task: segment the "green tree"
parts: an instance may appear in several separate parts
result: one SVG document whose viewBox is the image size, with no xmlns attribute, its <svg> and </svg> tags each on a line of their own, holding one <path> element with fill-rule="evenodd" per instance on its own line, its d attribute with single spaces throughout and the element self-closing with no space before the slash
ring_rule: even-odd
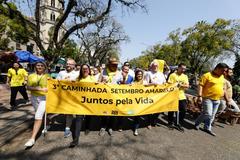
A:
<svg viewBox="0 0 240 160">
<path fill-rule="evenodd" d="M 203 73 L 202 72 L 207 65 L 214 59 L 218 57 L 219 55 L 224 54 L 224 51 L 231 49 L 233 46 L 232 40 L 234 36 L 234 32 L 230 27 L 231 21 L 221 19 L 217 19 L 212 25 L 204 21 L 197 22 L 194 26 L 184 30 L 182 34 L 182 35 L 186 37 L 184 41 L 182 43 L 182 53 L 185 59 L 187 59 L 190 65 L 190 71 L 195 74 L 199 73 Z"/>
<path fill-rule="evenodd" d="M 24 28 L 25 33 L 28 33 L 29 37 L 30 38 L 35 41 L 37 45 L 44 57 L 48 62 L 51 62 L 58 58 L 64 45 L 66 40 L 71 36 L 84 29 L 91 26 L 91 25 L 103 20 L 107 16 L 109 15 L 114 6 L 116 7 L 121 5 L 124 8 L 129 8 L 131 11 L 137 8 L 141 8 L 145 9 L 144 0 L 105 0 L 107 1 L 95 0 L 88 1 L 86 0 L 80 1 L 76 0 L 60 1 L 64 9 L 64 10 L 59 17 L 58 16 L 55 23 L 54 23 L 52 35 L 49 40 L 49 44 L 47 48 L 44 48 L 43 42 L 41 36 L 40 27 L 41 19 L 40 15 L 40 10 L 41 0 L 32 0 L 31 4 L 35 4 L 33 6 L 35 10 L 33 17 L 34 20 L 31 19 L 26 15 L 21 10 L 17 8 L 14 2 L 6 0 L 0 0 L 0 15 L 3 15 L 11 19 L 16 19 Z M 59 32 L 65 23 L 67 23 L 66 31 L 60 36 Z M 20 1 L 18 3 L 25 3 L 27 7 L 30 4 L 28 0 Z"/>
<path fill-rule="evenodd" d="M 212 64 L 217 57 L 227 54 L 238 54 L 240 48 L 239 41 L 240 34 L 239 23 L 235 23 L 234 28 L 230 25 L 232 21 L 228 20 L 221 19 L 217 19 L 213 24 L 208 23 L 204 21 L 197 22 L 194 26 L 184 30 L 182 32 L 178 29 L 170 33 L 165 44 L 157 44 L 143 52 L 143 55 L 131 61 L 132 65 L 142 67 L 150 62 L 155 58 L 164 60 L 170 65 L 176 65 L 182 62 L 186 63 L 189 67 L 191 73 L 195 74 L 201 73 L 209 69 Z"/>
<path fill-rule="evenodd" d="M 26 40 L 26 35 L 23 33 L 26 33 L 22 30 L 23 28 L 17 21 L 10 19 L 7 17 L 3 15 L 0 15 L 0 49 L 3 50 L 10 50 L 12 49 L 8 47 L 11 40 L 17 41 L 20 42 L 19 40 L 21 40 L 21 43 L 25 43 L 29 40 L 27 38 Z M 24 34 L 21 34 L 22 33 Z"/>
</svg>

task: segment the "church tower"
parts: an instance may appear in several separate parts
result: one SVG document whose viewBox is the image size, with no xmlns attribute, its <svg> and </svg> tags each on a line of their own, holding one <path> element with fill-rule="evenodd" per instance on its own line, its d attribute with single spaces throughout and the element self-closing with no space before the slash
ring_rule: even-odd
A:
<svg viewBox="0 0 240 160">
<path fill-rule="evenodd" d="M 56 20 L 63 12 L 64 8 L 63 4 L 64 4 L 63 0 L 41 0 L 40 5 L 40 19 L 41 23 L 40 27 L 41 33 L 41 38 L 43 41 L 44 47 L 45 49 L 48 47 L 49 41 L 49 35 L 54 32 L 53 31 L 52 28 L 56 22 Z M 61 35 L 64 31 L 60 29 L 59 33 L 57 34 Z"/>
</svg>

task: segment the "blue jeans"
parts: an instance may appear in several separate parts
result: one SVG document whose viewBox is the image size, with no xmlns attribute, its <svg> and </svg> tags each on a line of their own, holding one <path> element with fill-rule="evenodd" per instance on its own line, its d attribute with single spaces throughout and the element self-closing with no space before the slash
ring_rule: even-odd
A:
<svg viewBox="0 0 240 160">
<path fill-rule="evenodd" d="M 203 121 L 204 123 L 204 129 L 211 130 L 211 125 L 214 120 L 216 114 L 218 110 L 219 104 L 220 106 L 220 100 L 213 100 L 205 98 L 204 98 L 202 102 L 202 105 L 203 109 L 201 115 L 197 118 L 195 122 L 195 126 L 199 126 Z"/>
</svg>

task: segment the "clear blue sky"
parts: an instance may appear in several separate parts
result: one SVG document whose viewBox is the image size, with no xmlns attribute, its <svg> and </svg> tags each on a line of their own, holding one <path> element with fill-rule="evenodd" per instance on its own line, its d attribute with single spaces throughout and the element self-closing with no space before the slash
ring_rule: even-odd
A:
<svg viewBox="0 0 240 160">
<path fill-rule="evenodd" d="M 130 38 L 130 42 L 121 44 L 121 61 L 123 62 L 129 59 L 140 56 L 142 51 L 146 50 L 149 46 L 153 45 L 159 42 L 164 42 L 170 32 L 179 28 L 184 29 L 193 26 L 197 21 L 204 20 L 208 22 L 213 23 L 217 18 L 232 19 L 239 19 L 240 13 L 240 0 L 145 0 L 148 8 L 148 13 L 144 13 L 140 10 L 136 11 L 138 12 L 122 15 L 120 11 L 113 14 L 122 25 L 126 33 Z"/>
</svg>

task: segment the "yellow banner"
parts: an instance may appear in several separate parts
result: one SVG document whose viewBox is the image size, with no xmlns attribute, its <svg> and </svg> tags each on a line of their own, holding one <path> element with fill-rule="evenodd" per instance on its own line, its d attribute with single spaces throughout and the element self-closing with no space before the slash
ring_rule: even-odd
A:
<svg viewBox="0 0 240 160">
<path fill-rule="evenodd" d="M 104 84 L 100 84 L 77 82 L 64 81 L 52 80 L 48 80 L 48 89 L 46 109 L 46 113 L 70 114 L 89 115 L 116 116 L 132 116 L 150 114 L 169 111 L 178 111 L 178 96 L 179 92 L 178 88 L 171 84 L 152 86 L 146 87 L 142 85 L 122 85 Z"/>
</svg>

